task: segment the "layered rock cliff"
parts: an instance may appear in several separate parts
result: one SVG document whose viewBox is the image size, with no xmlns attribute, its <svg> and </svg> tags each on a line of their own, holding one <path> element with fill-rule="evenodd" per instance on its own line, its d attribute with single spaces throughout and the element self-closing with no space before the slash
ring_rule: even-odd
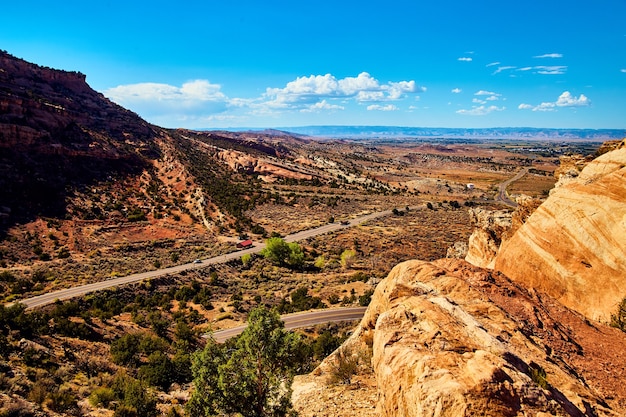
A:
<svg viewBox="0 0 626 417">
<path fill-rule="evenodd" d="M 559 186 L 552 190 L 550 196 L 528 219 L 511 238 L 504 242 L 496 259 L 494 267 L 516 281 L 551 295 L 564 304 L 594 320 L 608 321 L 619 302 L 626 294 L 626 139 L 613 150 L 605 153 L 589 163 L 575 175 L 568 175 L 568 181 L 559 181 Z M 578 171 L 573 168 L 567 171 Z"/>
<path fill-rule="evenodd" d="M 626 360 L 621 353 L 626 335 L 615 329 L 591 323 L 546 295 L 526 290 L 500 274 L 473 266 L 462 260 L 445 259 L 433 262 L 407 261 L 395 267 L 386 279 L 379 284 L 361 324 L 350 339 L 318 368 L 316 377 L 306 382 L 306 390 L 296 386 L 296 407 L 303 416 L 375 415 L 384 416 L 616 416 L 626 413 L 626 389 L 621 382 L 626 376 Z M 365 383 L 360 385 L 360 398 L 352 390 L 338 391 L 336 387 L 324 385 L 343 355 L 370 350 L 376 390 Z M 311 396 L 327 398 L 332 407 L 313 407 Z M 349 398 L 353 409 L 343 407 Z"/>
</svg>

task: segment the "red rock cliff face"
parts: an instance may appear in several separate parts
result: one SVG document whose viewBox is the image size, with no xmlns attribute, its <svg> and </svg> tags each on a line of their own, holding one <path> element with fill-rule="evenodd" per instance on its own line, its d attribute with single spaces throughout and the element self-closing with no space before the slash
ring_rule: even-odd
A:
<svg viewBox="0 0 626 417">
<path fill-rule="evenodd" d="M 136 175 L 160 155 L 160 150 L 154 139 L 160 135 L 159 130 L 141 119 L 135 114 L 113 103 L 89 87 L 83 74 L 41 67 L 16 58 L 4 52 L 0 52 L 0 204 L 11 209 L 11 216 L 0 223 L 0 228 L 10 227 L 10 223 L 30 221 L 37 216 L 63 217 L 68 188 L 78 187 L 119 175 Z"/>
<path fill-rule="evenodd" d="M 597 158 L 584 167 L 579 174 L 552 191 L 549 198 L 533 213 L 522 227 L 507 241 L 503 243 L 495 263 L 495 269 L 502 272 L 514 280 L 551 295 L 567 306 L 595 320 L 608 321 L 619 303 L 626 295 L 626 139 L 618 148 Z"/>
</svg>

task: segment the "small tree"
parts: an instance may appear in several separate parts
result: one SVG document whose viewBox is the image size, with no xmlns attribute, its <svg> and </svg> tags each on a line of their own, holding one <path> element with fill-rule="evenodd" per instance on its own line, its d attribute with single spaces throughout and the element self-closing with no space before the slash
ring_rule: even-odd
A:
<svg viewBox="0 0 626 417">
<path fill-rule="evenodd" d="M 354 250 L 348 249 L 343 251 L 340 257 L 340 263 L 343 268 L 350 268 L 356 256 L 356 252 Z"/>
<path fill-rule="evenodd" d="M 266 247 L 259 253 L 267 259 L 268 259 L 273 263 L 280 266 L 289 266 L 293 268 L 298 268 L 302 266 L 304 262 L 304 254 L 300 245 L 296 242 L 288 243 L 283 239 L 279 237 L 271 237 L 265 241 Z"/>
<path fill-rule="evenodd" d="M 198 416 L 237 413 L 244 417 L 287 416 L 291 410 L 291 385 L 301 343 L 299 335 L 286 331 L 277 312 L 260 307 L 251 311 L 248 321 L 248 326 L 232 346 L 225 348 L 210 340 L 203 350 L 193 355 L 192 362 L 192 371 L 194 378 L 194 391 L 186 407 L 190 416 Z"/>
<path fill-rule="evenodd" d="M 274 263 L 278 265 L 284 265 L 290 253 L 290 249 L 288 244 L 282 238 L 278 237 L 271 237 L 265 241 L 265 248 L 260 252 L 262 256 Z"/>
</svg>

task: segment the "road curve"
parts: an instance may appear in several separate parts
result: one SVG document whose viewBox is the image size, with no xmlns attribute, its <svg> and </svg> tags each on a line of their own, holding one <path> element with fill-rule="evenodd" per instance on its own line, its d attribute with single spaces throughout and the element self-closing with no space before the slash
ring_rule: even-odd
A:
<svg viewBox="0 0 626 417">
<path fill-rule="evenodd" d="M 260 252 L 266 245 L 262 242 L 256 242 L 254 247 L 225 254 L 206 259 L 199 263 L 194 262 L 146 272 L 139 273 L 78 286 L 46 293 L 41 295 L 17 301 L 30 309 L 50 304 L 58 300 L 66 300 L 93 292 L 140 281 L 189 270 L 201 268 L 211 265 L 223 263 L 239 258 L 245 254 L 252 254 Z M 315 228 L 302 231 L 286 236 L 284 241 L 293 242 L 358 225 L 364 222 L 392 214 L 392 209 L 360 216 L 344 223 L 330 223 Z"/>
<path fill-rule="evenodd" d="M 513 182 L 518 180 L 528 173 L 528 168 L 522 168 L 515 176 L 503 182 L 498 185 L 498 192 L 496 195 L 495 200 L 513 208 L 517 207 L 518 204 L 510 199 L 506 191 L 507 187 Z"/>
<path fill-rule="evenodd" d="M 326 309 L 290 314 L 281 316 L 281 320 L 285 323 L 285 328 L 289 330 L 331 322 L 335 322 L 359 320 L 363 317 L 367 307 L 347 307 L 345 308 Z M 223 343 L 227 340 L 238 335 L 243 332 L 247 325 L 243 325 L 232 328 L 213 332 L 212 336 L 216 342 Z M 203 337 L 209 337 L 208 334 Z"/>
</svg>

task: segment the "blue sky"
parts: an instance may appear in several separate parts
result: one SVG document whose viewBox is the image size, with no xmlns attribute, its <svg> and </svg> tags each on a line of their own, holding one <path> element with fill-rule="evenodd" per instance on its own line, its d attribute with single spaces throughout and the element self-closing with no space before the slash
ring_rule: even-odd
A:
<svg viewBox="0 0 626 417">
<path fill-rule="evenodd" d="M 271 0 L 261 1 L 84 1 L 67 0 L 60 2 L 22 0 L 3 5 L 0 14 L 0 49 L 37 64 L 86 73 L 88 84 L 112 100 L 138 113 L 150 122 L 166 127 L 211 128 L 240 127 L 282 127 L 312 125 L 389 125 L 435 127 L 487 127 L 626 128 L 626 0 L 462 1 L 328 1 L 306 2 Z"/>
</svg>

